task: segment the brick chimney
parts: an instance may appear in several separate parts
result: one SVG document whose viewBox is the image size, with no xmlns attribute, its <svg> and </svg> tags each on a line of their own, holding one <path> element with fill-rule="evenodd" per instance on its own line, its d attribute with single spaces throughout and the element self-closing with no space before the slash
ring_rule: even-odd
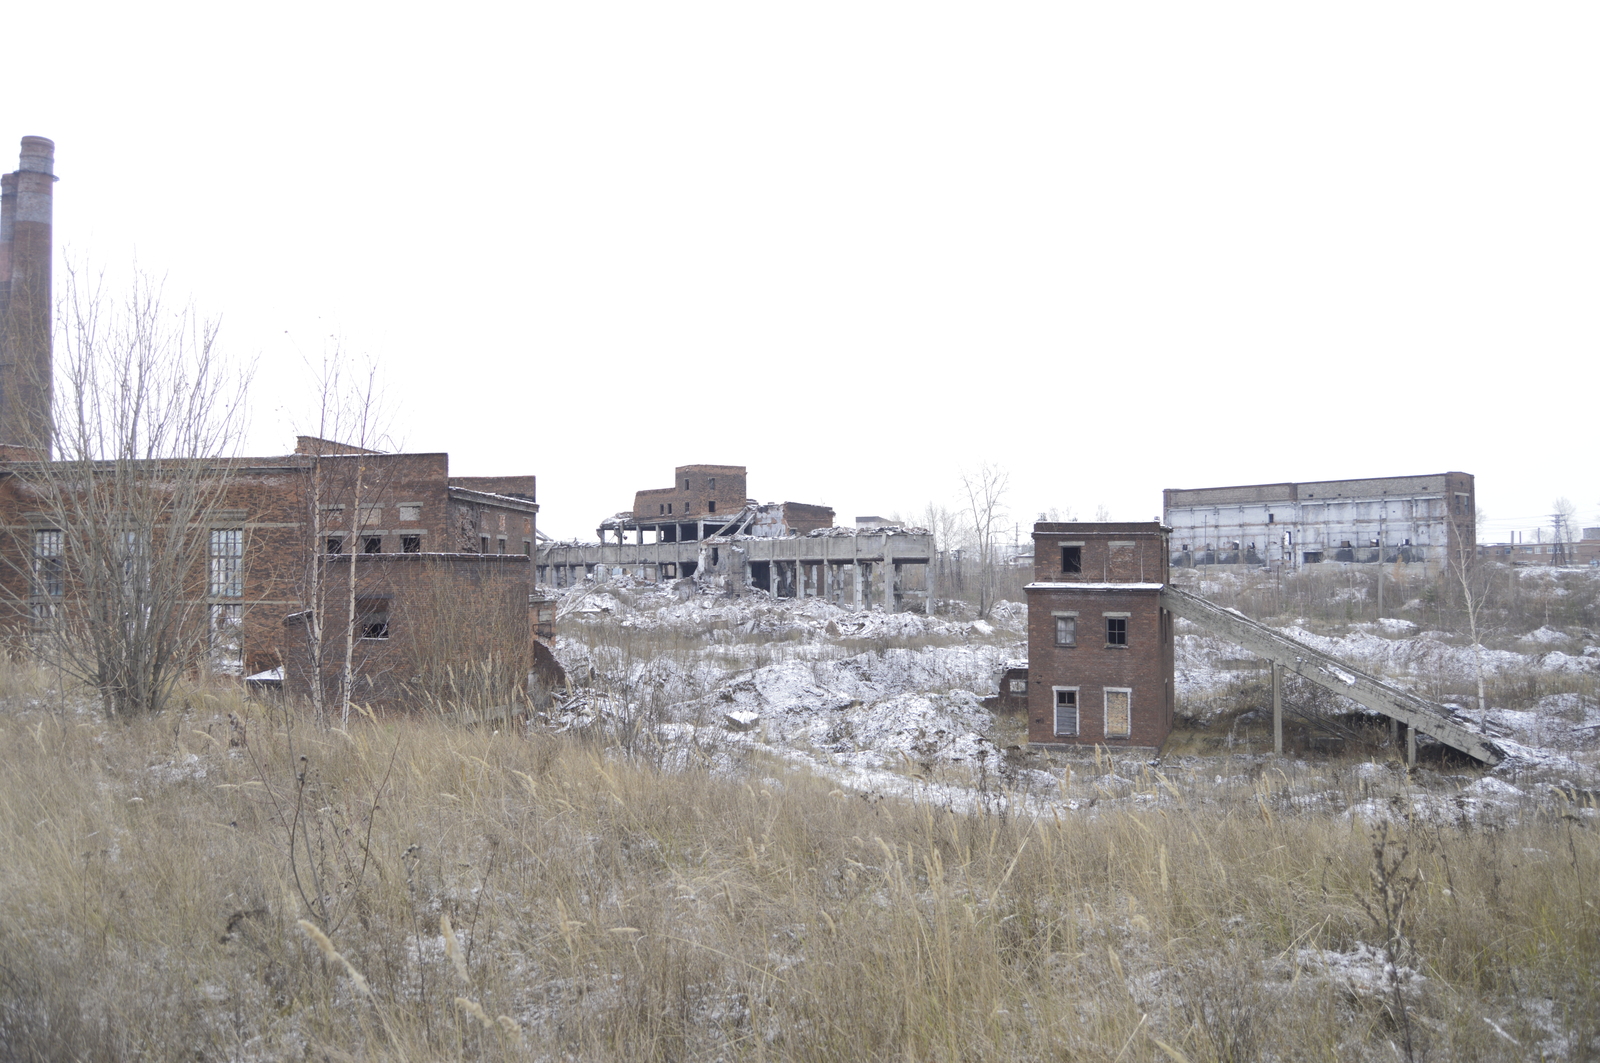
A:
<svg viewBox="0 0 1600 1063">
<path fill-rule="evenodd" d="M 0 178 L 0 299 L 0 445 L 23 448 L 48 459 L 52 432 L 51 390 L 53 307 L 52 303 L 54 144 L 47 138 L 30 136 L 22 138 L 19 169 Z"/>
</svg>

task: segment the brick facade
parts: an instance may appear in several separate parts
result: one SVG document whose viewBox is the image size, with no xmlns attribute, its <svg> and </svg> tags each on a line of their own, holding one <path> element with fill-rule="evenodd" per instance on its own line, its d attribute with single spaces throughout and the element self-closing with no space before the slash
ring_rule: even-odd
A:
<svg viewBox="0 0 1600 1063">
<path fill-rule="evenodd" d="M 1031 746 L 1103 745 L 1111 747 L 1159 747 L 1170 733 L 1175 705 L 1173 620 L 1160 604 L 1160 591 L 1168 575 L 1167 530 L 1157 523 L 1038 523 L 1034 527 L 1035 580 L 1026 587 L 1029 610 L 1028 731 Z"/>
<path fill-rule="evenodd" d="M 722 516 L 739 512 L 747 502 L 747 467 L 726 465 L 690 465 L 675 468 L 674 486 L 669 488 L 641 490 L 636 493 L 633 515 L 636 520 L 650 520 L 665 516 L 703 516 L 708 514 Z"/>
<path fill-rule="evenodd" d="M 378 454 L 303 436 L 294 455 L 236 459 L 231 468 L 225 497 L 198 536 L 231 529 L 240 532 L 238 593 L 213 595 L 205 571 L 192 574 L 202 622 L 211 623 L 219 606 L 237 611 L 238 662 L 225 670 L 254 674 L 285 665 L 304 629 L 286 629 L 283 618 L 306 609 L 313 562 L 320 559 L 332 594 L 349 557 L 492 555 L 507 564 L 496 569 L 495 585 L 515 584 L 524 615 L 534 589 L 532 555 L 537 516 L 533 477 L 451 478 L 446 454 Z M 29 577 L 31 539 L 50 507 L 39 495 L 49 487 L 35 462 L 0 462 L 0 619 L 16 632 L 30 624 L 30 599 L 39 596 Z M 482 580 L 479 570 L 460 561 L 427 569 L 431 580 L 457 580 L 470 600 Z M 358 597 L 367 595 L 369 577 L 387 586 L 395 580 L 386 565 L 358 564 Z M 372 593 L 404 596 L 412 583 L 402 582 Z M 68 571 L 62 607 L 72 609 L 73 575 Z M 520 488 L 519 497 L 475 487 Z M 382 656 L 393 657 L 403 642 L 384 647 Z"/>
</svg>

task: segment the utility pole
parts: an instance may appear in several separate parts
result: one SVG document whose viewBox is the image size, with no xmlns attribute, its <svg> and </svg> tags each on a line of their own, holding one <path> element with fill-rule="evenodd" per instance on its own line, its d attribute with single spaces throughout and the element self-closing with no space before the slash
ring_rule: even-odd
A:
<svg viewBox="0 0 1600 1063">
<path fill-rule="evenodd" d="M 1380 513 L 1378 545 L 1377 602 L 1377 618 L 1382 619 L 1384 612 L 1383 596 L 1384 584 L 1385 549 L 1384 522 L 1384 511 L 1380 508 Z"/>
</svg>

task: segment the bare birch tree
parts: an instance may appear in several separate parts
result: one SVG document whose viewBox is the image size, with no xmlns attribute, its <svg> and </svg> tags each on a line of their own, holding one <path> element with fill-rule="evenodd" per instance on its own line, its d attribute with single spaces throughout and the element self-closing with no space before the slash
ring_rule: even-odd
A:
<svg viewBox="0 0 1600 1063">
<path fill-rule="evenodd" d="M 1004 529 L 1006 513 L 1002 502 L 1009 486 L 1009 473 L 1001 467 L 985 462 L 976 469 L 962 472 L 961 479 L 966 498 L 971 531 L 978 556 L 979 578 L 979 615 L 986 618 L 993 605 L 996 579 L 996 536 Z"/>
<path fill-rule="evenodd" d="M 213 639 L 237 639 L 243 583 L 241 529 L 217 527 L 232 480 L 234 455 L 243 430 L 248 373 L 231 366 L 218 354 L 216 320 L 201 319 L 192 306 L 168 307 L 160 280 L 137 273 L 124 296 L 107 293 L 103 278 L 69 265 L 59 310 L 52 439 L 24 441 L 42 451 L 47 442 L 56 460 L 13 465 L 22 504 L 33 508 L 18 531 L 17 555 L 36 649 L 46 661 L 97 690 L 108 717 L 161 710 L 184 671 L 201 663 Z M 222 626 L 207 621 L 219 601 Z"/>
<path fill-rule="evenodd" d="M 1472 640 L 1480 727 L 1487 726 L 1487 707 L 1480 625 L 1484 607 L 1491 589 L 1492 572 L 1475 550 L 1475 536 L 1470 537 L 1463 533 L 1463 518 L 1452 518 L 1449 539 L 1448 569 L 1460 587 L 1469 627 L 1469 634 Z"/>
<path fill-rule="evenodd" d="M 307 483 L 303 617 L 313 710 L 319 722 L 327 723 L 336 712 L 342 726 L 347 725 L 355 686 L 355 649 L 358 638 L 358 575 L 353 553 L 359 549 L 365 511 L 383 488 L 383 476 L 372 459 L 380 455 L 378 447 L 389 443 L 376 367 L 370 364 L 353 377 L 342 355 L 336 348 L 325 356 L 316 380 L 319 399 L 315 440 L 306 456 L 310 465 Z M 329 600 L 329 564 L 348 565 L 348 576 L 341 601 Z M 335 668 L 332 704 L 324 682 L 331 664 Z"/>
</svg>

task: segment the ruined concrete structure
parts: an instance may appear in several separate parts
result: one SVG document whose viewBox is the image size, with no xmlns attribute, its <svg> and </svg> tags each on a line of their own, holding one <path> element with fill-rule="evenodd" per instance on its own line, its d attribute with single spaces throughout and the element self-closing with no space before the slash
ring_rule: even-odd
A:
<svg viewBox="0 0 1600 1063">
<path fill-rule="evenodd" d="M 1437 569 L 1459 550 L 1469 557 L 1475 549 L 1475 488 L 1473 476 L 1459 471 L 1431 475 L 1192 489 L 1165 489 L 1163 522 L 1172 529 L 1171 565 L 1236 564 L 1282 565 L 1292 568 L 1323 562 L 1422 563 Z"/>
<path fill-rule="evenodd" d="M 926 610 L 934 595 L 931 575 L 932 537 L 924 532 L 891 526 L 854 531 L 833 526 L 834 510 L 828 506 L 790 502 L 761 504 L 746 498 L 747 468 L 733 465 L 690 465 L 676 468 L 674 487 L 637 492 L 633 509 L 603 521 L 597 531 L 599 543 L 558 543 L 539 546 L 537 580 L 553 588 L 570 587 L 586 577 L 626 574 L 653 582 L 691 577 L 714 580 L 733 594 L 752 587 L 780 597 L 821 597 L 845 607 Z"/>
<path fill-rule="evenodd" d="M 212 463 L 224 498 L 191 533 L 206 545 L 204 571 L 192 573 L 197 623 L 205 623 L 213 669 L 236 675 L 288 668 L 285 681 L 304 690 L 316 679 L 294 669 L 305 657 L 308 608 L 319 608 L 325 629 L 342 633 L 354 577 L 361 701 L 397 703 L 406 688 L 441 659 L 459 667 L 489 658 L 520 659 L 536 654 L 531 639 L 551 629 L 549 601 L 534 591 L 533 558 L 538 509 L 535 476 L 451 477 L 446 454 L 383 454 L 335 441 L 300 436 L 293 454 Z M 19 170 L 0 178 L 0 531 L 0 617 L 13 632 L 70 621 L 82 606 L 80 577 L 71 569 L 72 538 L 106 530 L 56 526 L 46 493 L 60 489 L 59 464 L 50 462 L 53 144 L 42 137 L 25 137 Z M 188 460 L 152 462 L 139 489 L 161 491 L 163 478 L 195 467 Z M 93 484 L 99 465 L 73 466 L 76 480 Z"/>
<path fill-rule="evenodd" d="M 1037 746 L 1104 745 L 1110 747 L 1160 747 L 1171 730 L 1175 705 L 1173 621 L 1159 597 L 1168 577 L 1168 530 L 1157 523 L 1040 523 L 1034 524 L 1034 581 L 1025 586 L 1029 615 L 1029 661 L 1026 675 L 1029 743 Z M 1007 683 L 1020 678 L 1008 671 Z"/>
</svg>

